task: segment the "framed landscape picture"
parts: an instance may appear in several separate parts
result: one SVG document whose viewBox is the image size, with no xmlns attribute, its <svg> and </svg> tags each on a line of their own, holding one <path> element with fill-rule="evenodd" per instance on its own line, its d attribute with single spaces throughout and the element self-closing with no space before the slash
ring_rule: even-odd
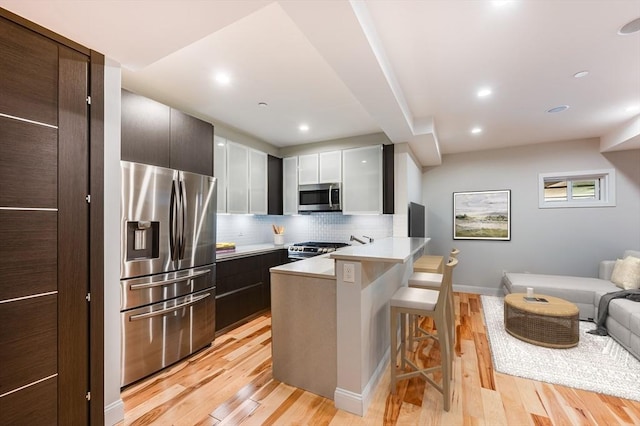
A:
<svg viewBox="0 0 640 426">
<path fill-rule="evenodd" d="M 494 191 L 454 192 L 453 197 L 454 224 L 453 229 L 453 239 L 505 240 L 510 240 L 510 190 L 496 190 Z"/>
</svg>

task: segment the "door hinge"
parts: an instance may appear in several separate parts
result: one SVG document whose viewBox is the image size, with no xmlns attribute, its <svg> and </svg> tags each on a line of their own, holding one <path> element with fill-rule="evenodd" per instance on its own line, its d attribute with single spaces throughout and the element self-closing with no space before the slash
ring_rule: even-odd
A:
<svg viewBox="0 0 640 426">
<path fill-rule="evenodd" d="M 87 104 L 90 105 L 91 105 L 91 96 L 87 96 L 86 99 Z"/>
<path fill-rule="evenodd" d="M 84 298 L 88 301 L 86 302 L 89 302 L 91 301 L 91 297 L 90 293 L 87 293 L 86 297 Z"/>
<path fill-rule="evenodd" d="M 91 198 L 90 194 L 88 195 L 86 195 L 85 199 L 88 204 L 92 203 L 91 202 Z"/>
<path fill-rule="evenodd" d="M 87 392 L 85 396 L 86 400 L 89 401 L 91 400 L 91 396 L 90 392 Z"/>
</svg>

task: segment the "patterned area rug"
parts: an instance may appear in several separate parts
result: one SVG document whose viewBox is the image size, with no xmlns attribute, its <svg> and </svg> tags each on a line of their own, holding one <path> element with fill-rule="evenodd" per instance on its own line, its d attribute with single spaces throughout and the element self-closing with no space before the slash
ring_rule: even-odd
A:
<svg viewBox="0 0 640 426">
<path fill-rule="evenodd" d="M 545 348 L 522 341 L 508 334 L 504 329 L 503 298 L 482 295 L 481 299 L 494 367 L 495 371 L 520 377 L 587 390 L 633 400 L 640 401 L 640 362 L 610 337 L 596 336 L 585 332 L 595 328 L 595 323 L 580 321 L 580 338 L 578 346 L 568 349 L 557 349 Z"/>
</svg>

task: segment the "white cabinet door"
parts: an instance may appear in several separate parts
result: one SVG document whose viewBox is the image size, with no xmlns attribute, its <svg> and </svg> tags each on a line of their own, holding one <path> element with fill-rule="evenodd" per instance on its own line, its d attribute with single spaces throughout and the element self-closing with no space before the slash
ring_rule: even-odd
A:
<svg viewBox="0 0 640 426">
<path fill-rule="evenodd" d="M 230 213 L 244 214 L 248 213 L 248 198 L 249 186 L 248 181 L 249 175 L 248 171 L 249 163 L 249 149 L 245 146 L 229 141 L 227 141 L 227 212 Z"/>
<path fill-rule="evenodd" d="M 340 183 L 342 180 L 342 151 L 332 151 L 330 152 L 323 152 L 319 154 L 319 183 Z"/>
<path fill-rule="evenodd" d="M 268 180 L 267 157 L 266 153 L 250 149 L 249 154 L 249 213 L 255 214 L 266 215 L 267 213 L 267 184 Z"/>
<path fill-rule="evenodd" d="M 368 147 L 350 149 L 342 151 L 343 167 L 343 174 L 342 197 L 343 214 L 382 214 L 383 204 L 383 188 L 382 145 L 376 145 Z"/>
<path fill-rule="evenodd" d="M 306 155 L 302 155 L 298 157 L 299 165 L 298 174 L 298 185 L 313 184 L 318 184 L 318 175 L 319 159 L 318 154 L 310 154 Z"/>
<path fill-rule="evenodd" d="M 226 213 L 227 209 L 226 201 L 227 197 L 226 191 L 227 187 L 226 148 L 227 140 L 218 136 L 214 136 L 214 175 L 217 179 L 217 211 L 221 213 Z"/>
<path fill-rule="evenodd" d="M 283 159 L 283 214 L 286 215 L 298 214 L 298 157 L 289 157 Z"/>
</svg>

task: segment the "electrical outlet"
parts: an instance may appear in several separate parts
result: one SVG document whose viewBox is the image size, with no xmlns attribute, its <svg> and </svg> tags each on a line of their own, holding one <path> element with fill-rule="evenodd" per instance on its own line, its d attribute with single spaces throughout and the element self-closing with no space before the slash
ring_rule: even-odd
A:
<svg viewBox="0 0 640 426">
<path fill-rule="evenodd" d="M 350 263 L 345 263 L 343 266 L 343 281 L 345 282 L 349 282 L 354 283 L 355 281 L 355 265 Z"/>
</svg>

